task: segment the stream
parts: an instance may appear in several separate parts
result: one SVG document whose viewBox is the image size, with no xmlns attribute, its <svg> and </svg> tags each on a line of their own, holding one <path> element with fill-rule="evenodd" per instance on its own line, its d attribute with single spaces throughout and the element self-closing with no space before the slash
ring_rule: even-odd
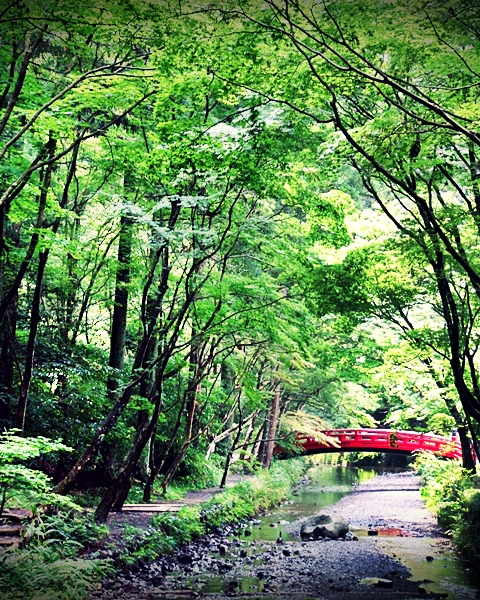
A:
<svg viewBox="0 0 480 600">
<path fill-rule="evenodd" d="M 454 554 L 447 538 L 408 534 L 403 527 L 376 527 L 377 534 L 374 540 L 368 533 L 370 523 L 363 523 L 364 527 L 351 525 L 350 530 L 357 536 L 360 543 L 374 543 L 378 548 L 411 571 L 411 580 L 422 583 L 424 591 L 453 600 L 474 599 L 480 596 L 474 575 Z M 323 465 L 312 467 L 308 473 L 308 483 L 299 487 L 293 499 L 248 524 L 242 534 L 229 539 L 234 546 L 240 542 L 251 547 L 252 564 L 261 567 L 263 563 L 261 555 L 269 545 L 275 544 L 280 535 L 285 542 L 294 541 L 299 544 L 298 536 L 288 532 L 290 523 L 318 512 L 336 503 L 360 485 L 378 475 L 379 470 Z M 231 592 L 233 586 L 240 592 L 264 592 L 266 587 L 265 578 L 248 575 L 232 577 L 225 575 L 196 579 L 197 588 L 206 594 Z M 375 579 L 366 577 L 362 582 L 366 586 L 377 583 Z M 234 555 L 226 551 L 225 560 L 234 559 Z"/>
<path fill-rule="evenodd" d="M 144 567 L 120 577 L 92 595 L 92 599 L 111 600 L 189 600 L 200 598 L 219 600 L 230 597 L 253 600 L 392 600 L 422 600 L 426 598 L 445 598 L 449 600 L 473 600 L 480 597 L 479 579 L 453 552 L 449 540 L 438 527 L 434 518 L 424 507 L 419 492 L 420 478 L 411 472 L 395 472 L 320 465 L 312 466 L 294 492 L 293 498 L 267 513 L 239 526 L 227 526 L 183 547 L 173 556 L 162 556 Z M 300 525 L 309 517 L 318 513 L 341 514 L 350 525 L 349 539 L 302 541 L 300 537 Z"/>
</svg>

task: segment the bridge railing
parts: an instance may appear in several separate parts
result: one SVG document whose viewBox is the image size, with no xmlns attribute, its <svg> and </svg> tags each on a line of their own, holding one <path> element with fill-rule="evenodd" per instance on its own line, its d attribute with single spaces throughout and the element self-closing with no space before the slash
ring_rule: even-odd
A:
<svg viewBox="0 0 480 600">
<path fill-rule="evenodd" d="M 435 434 L 409 431 L 366 429 L 339 429 L 323 430 L 321 433 L 335 439 L 339 444 L 338 448 L 320 441 L 314 437 L 299 434 L 296 439 L 298 444 L 302 446 L 306 451 L 311 453 L 316 452 L 368 451 L 386 452 L 412 452 L 416 450 L 427 450 L 431 452 L 440 454 L 448 458 L 461 459 L 462 455 L 461 445 L 455 437 L 449 438 Z"/>
</svg>

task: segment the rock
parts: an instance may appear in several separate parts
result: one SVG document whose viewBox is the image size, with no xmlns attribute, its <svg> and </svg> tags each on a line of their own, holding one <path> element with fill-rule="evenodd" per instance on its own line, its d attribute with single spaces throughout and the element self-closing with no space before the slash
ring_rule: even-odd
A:
<svg viewBox="0 0 480 600">
<path fill-rule="evenodd" d="M 177 558 L 178 563 L 184 565 L 188 565 L 192 564 L 193 560 L 192 554 L 184 553 L 183 554 L 179 554 Z"/>
<path fill-rule="evenodd" d="M 426 560 L 430 562 L 434 560 L 434 557 L 432 556 L 426 556 Z"/>
<path fill-rule="evenodd" d="M 223 572 L 231 570 L 233 568 L 233 564 L 228 561 L 223 561 L 225 562 L 219 562 L 218 565 L 218 570 L 221 572 Z"/>
<path fill-rule="evenodd" d="M 247 555 L 247 551 L 245 549 L 241 549 L 243 550 L 240 550 L 239 556 L 243 558 L 245 558 Z"/>
<path fill-rule="evenodd" d="M 251 536 L 252 534 L 252 532 L 250 530 L 246 529 L 244 531 L 244 535 L 247 536 Z"/>
<path fill-rule="evenodd" d="M 289 549 L 285 548 L 282 550 L 282 554 L 287 557 L 291 555 L 291 551 Z"/>
<path fill-rule="evenodd" d="M 374 584 L 378 587 L 387 589 L 391 589 L 393 586 L 393 581 L 388 579 L 379 578 L 377 582 Z"/>
<path fill-rule="evenodd" d="M 348 524 L 342 516 L 338 515 L 332 515 L 320 514 L 309 518 L 301 527 L 300 535 L 302 540 L 316 539 L 323 538 L 332 539 L 345 538 L 345 536 L 349 530 Z"/>
<path fill-rule="evenodd" d="M 257 578 L 260 579 L 265 579 L 267 575 L 266 572 L 262 571 L 258 571 L 256 574 Z"/>
<path fill-rule="evenodd" d="M 367 532 L 367 535 L 370 536 L 378 536 L 378 530 L 369 529 Z"/>
</svg>

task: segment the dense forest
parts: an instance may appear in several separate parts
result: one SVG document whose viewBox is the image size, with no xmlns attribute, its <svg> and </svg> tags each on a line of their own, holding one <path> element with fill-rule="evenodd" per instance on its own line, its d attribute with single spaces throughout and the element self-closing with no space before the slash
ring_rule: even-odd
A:
<svg viewBox="0 0 480 600">
<path fill-rule="evenodd" d="M 96 518 L 101 523 L 136 490 L 146 502 L 177 480 L 200 486 L 224 479 L 230 467 L 270 466 L 275 442 L 293 447 L 293 432 L 325 427 L 380 427 L 460 434 L 466 468 L 474 468 L 470 443 L 480 459 L 477 439 L 480 432 L 480 264 L 478 251 L 480 228 L 480 13 L 474 0 L 345 1 L 287 0 L 215 1 L 123 0 L 74 3 L 69 0 L 5 1 L 0 8 L 0 232 L 0 423 L 5 447 L 23 446 L 31 465 L 50 478 L 56 494 L 96 492 Z M 2 479 L 1 508 L 22 476 L 4 451 L 0 459 L 11 468 Z M 41 460 L 32 449 L 35 440 L 48 453 Z"/>
</svg>

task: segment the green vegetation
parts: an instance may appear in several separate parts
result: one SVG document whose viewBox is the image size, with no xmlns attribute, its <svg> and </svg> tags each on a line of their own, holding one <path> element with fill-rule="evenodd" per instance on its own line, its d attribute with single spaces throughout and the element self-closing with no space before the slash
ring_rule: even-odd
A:
<svg viewBox="0 0 480 600">
<path fill-rule="evenodd" d="M 193 12 L 189 0 L 98 0 L 91 6 L 69 0 L 11 1 L 0 10 L 0 444 L 0 508 L 59 506 L 68 512 L 76 503 L 92 510 L 99 525 L 128 500 L 149 502 L 159 495 L 174 497 L 193 487 L 224 483 L 231 469 L 269 469 L 277 441 L 291 449 L 296 431 L 307 432 L 313 420 L 331 427 L 392 427 L 447 434 L 457 428 L 466 469 L 473 469 L 471 443 L 478 457 L 480 426 L 480 264 L 478 260 L 480 193 L 479 6 L 472 0 L 395 1 L 223 0 L 198 1 Z M 260 499 L 246 486 L 244 504 L 224 497 L 225 507 L 211 507 L 211 520 L 249 513 Z"/>
<path fill-rule="evenodd" d="M 75 504 L 68 498 L 52 493 L 50 479 L 46 474 L 39 470 L 28 467 L 24 463 L 45 454 L 50 454 L 61 451 L 72 451 L 61 442 L 55 442 L 43 437 L 23 438 L 17 435 L 18 431 L 14 429 L 0 434 L 0 519 L 5 508 L 9 506 L 20 506 L 36 510 L 39 505 L 54 505 L 73 508 Z"/>
<path fill-rule="evenodd" d="M 430 454 L 422 453 L 416 458 L 415 467 L 422 476 L 425 482 L 422 493 L 426 500 L 427 507 L 435 513 L 439 522 L 452 537 L 456 548 L 477 568 L 480 555 L 480 482 L 478 477 L 466 471 L 456 464 L 439 459 Z"/>
<path fill-rule="evenodd" d="M 157 555 L 170 553 L 181 544 L 198 538 L 217 527 L 229 524 L 234 524 L 253 516 L 262 510 L 272 508 L 290 496 L 293 487 L 305 470 L 305 463 L 301 458 L 274 464 L 269 471 L 263 470 L 252 479 L 240 483 L 224 491 L 205 503 L 195 506 L 185 506 L 176 514 L 165 513 L 153 516 L 152 527 L 147 531 L 130 526 L 126 527 L 122 536 L 122 550 L 117 560 L 118 564 L 127 564 L 142 563 L 153 560 Z"/>
<path fill-rule="evenodd" d="M 105 561 L 90 558 L 79 558 L 78 555 L 97 543 L 107 534 L 108 530 L 105 526 L 98 526 L 93 520 L 92 516 L 76 511 L 64 512 L 60 511 L 56 514 L 46 515 L 38 515 L 26 528 L 24 535 L 24 548 L 0 554 L 0 583 L 2 590 L 2 600 L 34 600 L 38 598 L 48 598 L 54 600 L 83 600 L 94 585 L 113 572 L 111 566 Z"/>
<path fill-rule="evenodd" d="M 0 580 L 2 587 L 2 597 L 6 600 L 33 600 L 37 598 L 46 598 L 53 600 L 81 600 L 85 598 L 88 590 L 108 572 L 99 561 L 91 560 L 64 558 L 62 554 L 51 550 L 44 546 L 39 549 L 6 554 L 0 558 L 1 573 Z"/>
<path fill-rule="evenodd" d="M 42 597 L 54 600 L 80 600 L 99 582 L 119 569 L 153 560 L 160 555 L 170 553 L 183 543 L 196 539 L 218 526 L 236 523 L 265 509 L 271 508 L 290 496 L 292 488 L 305 470 L 305 462 L 299 458 L 287 462 L 275 463 L 270 471 L 263 470 L 251 480 L 237 484 L 202 505 L 185 507 L 177 514 L 162 514 L 153 517 L 151 527 L 145 530 L 129 526 L 125 526 L 118 546 L 113 546 L 105 539 L 103 545 L 111 546 L 114 561 L 94 559 L 95 550 L 108 533 L 108 527 L 96 525 L 92 515 L 75 511 L 38 516 L 26 530 L 25 537 L 31 539 L 25 548 L 0 555 L 1 576 L 0 581 L 5 600 L 35 600 L 40 592 Z M 88 551 L 92 556 L 88 558 L 77 558 L 78 554 Z"/>
</svg>

